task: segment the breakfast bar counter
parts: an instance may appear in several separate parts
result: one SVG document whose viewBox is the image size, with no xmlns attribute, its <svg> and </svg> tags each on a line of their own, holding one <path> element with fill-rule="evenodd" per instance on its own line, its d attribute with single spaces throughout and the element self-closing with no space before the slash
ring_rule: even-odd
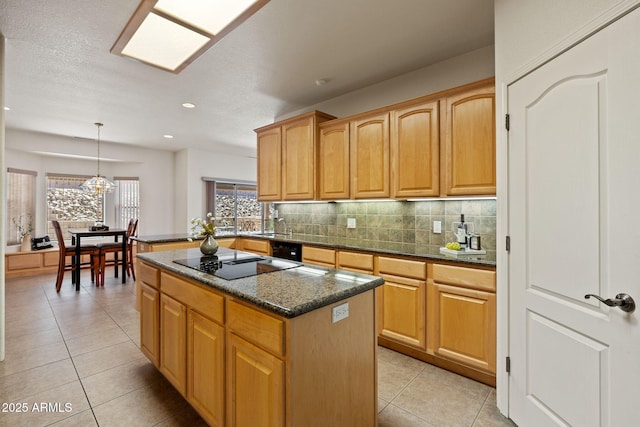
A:
<svg viewBox="0 0 640 427">
<path fill-rule="evenodd" d="M 249 253 L 220 248 L 216 256 L 224 274 L 253 262 L 257 263 L 256 274 L 230 280 L 185 265 L 202 257 L 197 248 L 138 254 L 137 303 L 140 310 L 141 350 L 158 369 L 210 425 L 243 426 L 377 426 L 376 311 L 376 287 L 385 283 L 382 278 L 264 257 Z"/>
</svg>

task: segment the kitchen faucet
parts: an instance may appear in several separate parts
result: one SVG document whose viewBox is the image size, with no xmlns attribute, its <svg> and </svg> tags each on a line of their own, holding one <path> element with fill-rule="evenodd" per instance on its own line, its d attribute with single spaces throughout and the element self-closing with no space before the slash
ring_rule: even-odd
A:
<svg viewBox="0 0 640 427">
<path fill-rule="evenodd" d="M 291 236 L 292 234 L 292 230 L 288 228 L 288 227 L 284 218 L 280 218 L 279 217 L 278 222 L 282 224 L 282 234 L 288 235 Z"/>
</svg>

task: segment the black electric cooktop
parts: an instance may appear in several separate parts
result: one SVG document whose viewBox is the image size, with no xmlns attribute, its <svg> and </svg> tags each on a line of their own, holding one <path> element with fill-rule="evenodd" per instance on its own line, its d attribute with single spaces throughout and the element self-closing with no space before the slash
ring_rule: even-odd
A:
<svg viewBox="0 0 640 427">
<path fill-rule="evenodd" d="M 228 280 L 232 280 L 256 275 L 298 267 L 303 264 L 293 261 L 267 258 L 256 256 L 245 255 L 245 256 L 234 254 L 235 255 L 215 256 L 206 256 L 175 260 L 172 262 L 191 268 Z"/>
</svg>

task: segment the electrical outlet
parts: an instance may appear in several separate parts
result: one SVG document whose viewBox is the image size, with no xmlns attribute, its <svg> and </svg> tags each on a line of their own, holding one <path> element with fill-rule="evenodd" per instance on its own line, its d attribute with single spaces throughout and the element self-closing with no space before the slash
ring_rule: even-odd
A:
<svg viewBox="0 0 640 427">
<path fill-rule="evenodd" d="M 279 215 L 278 217 L 279 213 L 278 215 L 278 210 L 274 210 L 273 213 L 273 217 L 274 219 L 278 219 Z"/>
<path fill-rule="evenodd" d="M 332 323 L 337 323 L 337 322 L 346 318 L 349 316 L 349 303 L 344 303 L 340 305 L 332 308 Z"/>
<path fill-rule="evenodd" d="M 433 233 L 435 233 L 439 234 L 442 232 L 441 227 L 441 221 L 434 221 L 433 226 Z"/>
<path fill-rule="evenodd" d="M 354 229 L 356 228 L 356 219 L 354 218 L 348 218 L 347 221 L 347 228 Z"/>
</svg>

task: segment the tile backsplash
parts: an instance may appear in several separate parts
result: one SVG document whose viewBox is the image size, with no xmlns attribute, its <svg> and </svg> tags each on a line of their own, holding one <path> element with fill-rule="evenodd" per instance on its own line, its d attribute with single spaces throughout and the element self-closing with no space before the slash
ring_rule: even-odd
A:
<svg viewBox="0 0 640 427">
<path fill-rule="evenodd" d="M 475 234 L 481 236 L 483 249 L 487 250 L 487 255 L 495 255 L 496 241 L 496 199 L 483 199 L 479 200 L 392 201 L 377 202 L 311 203 L 277 204 L 276 209 L 294 233 L 352 239 L 366 245 L 366 241 L 378 242 L 411 243 L 432 246 L 434 250 L 455 239 L 453 232 L 453 223 L 460 220 L 460 214 L 465 214 L 465 222 L 474 224 Z M 441 221 L 442 233 L 433 233 L 433 221 Z M 355 218 L 357 228 L 347 228 L 348 218 Z"/>
</svg>

